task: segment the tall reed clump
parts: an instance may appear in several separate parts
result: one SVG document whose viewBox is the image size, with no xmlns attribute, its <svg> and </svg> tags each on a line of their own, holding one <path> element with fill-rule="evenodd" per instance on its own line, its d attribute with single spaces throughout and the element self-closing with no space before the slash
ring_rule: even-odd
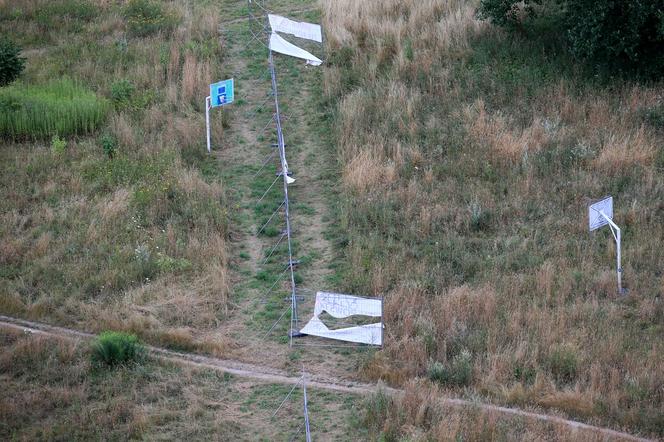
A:
<svg viewBox="0 0 664 442">
<path fill-rule="evenodd" d="M 15 139 L 25 139 L 48 138 L 55 134 L 62 136 L 88 134 L 94 132 L 105 119 L 109 106 L 107 101 L 69 79 L 65 78 L 42 85 L 30 85 L 22 83 L 17 83 L 0 90 L 0 135 L 6 138 Z"/>
<path fill-rule="evenodd" d="M 100 334 L 92 344 L 91 353 L 91 358 L 94 364 L 104 364 L 111 367 L 123 364 L 135 363 L 141 360 L 144 356 L 145 350 L 143 346 L 135 335 L 122 332 L 107 331 Z"/>
</svg>

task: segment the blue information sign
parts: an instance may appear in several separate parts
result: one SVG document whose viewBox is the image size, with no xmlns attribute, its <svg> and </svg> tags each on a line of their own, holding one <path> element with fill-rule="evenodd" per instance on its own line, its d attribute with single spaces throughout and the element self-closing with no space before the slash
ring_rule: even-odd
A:
<svg viewBox="0 0 664 442">
<path fill-rule="evenodd" d="M 210 85 L 210 107 L 216 107 L 226 105 L 232 103 L 234 99 L 234 80 L 230 79 L 215 83 Z"/>
</svg>

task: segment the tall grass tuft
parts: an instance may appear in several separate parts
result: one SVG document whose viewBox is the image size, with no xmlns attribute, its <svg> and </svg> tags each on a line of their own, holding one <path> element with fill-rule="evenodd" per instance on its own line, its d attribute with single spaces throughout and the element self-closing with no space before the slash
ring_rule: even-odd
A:
<svg viewBox="0 0 664 442">
<path fill-rule="evenodd" d="M 103 333 L 93 342 L 91 356 L 93 363 L 103 365 L 114 366 L 134 362 L 138 362 L 144 355 L 144 349 L 135 335 L 119 332 L 108 331 Z"/>
<path fill-rule="evenodd" d="M 49 138 L 55 134 L 62 136 L 86 134 L 94 131 L 105 119 L 109 106 L 106 100 L 98 97 L 92 92 L 78 85 L 69 79 L 62 79 L 43 85 L 27 85 L 20 82 L 0 90 L 0 136 L 13 139 L 26 139 Z"/>
</svg>

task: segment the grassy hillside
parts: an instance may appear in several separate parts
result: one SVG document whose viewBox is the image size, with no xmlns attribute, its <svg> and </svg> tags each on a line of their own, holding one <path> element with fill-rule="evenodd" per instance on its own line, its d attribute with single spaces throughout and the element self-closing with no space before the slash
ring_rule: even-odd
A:
<svg viewBox="0 0 664 442">
<path fill-rule="evenodd" d="M 0 178 L 0 312 L 93 330 L 128 329 L 153 342 L 183 348 L 200 347 L 214 352 L 222 345 L 208 334 L 226 312 L 229 287 L 227 248 L 228 222 L 226 195 L 215 161 L 204 155 L 204 124 L 203 101 L 210 81 L 223 73 L 224 43 L 219 36 L 219 9 L 206 2 L 160 2 L 137 0 L 121 2 L 78 0 L 0 1 L 0 24 L 21 47 L 26 58 L 26 70 L 19 83 L 0 89 L 0 101 L 6 111 L 0 119 L 0 165 L 3 171 Z M 214 139 L 221 141 L 222 120 L 213 118 Z"/>
<path fill-rule="evenodd" d="M 275 169 L 271 164 L 256 178 L 271 136 L 267 131 L 268 105 L 262 105 L 271 84 L 265 70 L 266 48 L 251 36 L 245 1 L 225 0 L 170 1 L 0 0 L 0 24 L 23 49 L 27 68 L 20 81 L 0 90 L 0 199 L 0 313 L 89 331 L 128 330 L 151 344 L 189 351 L 210 353 L 298 373 L 305 369 L 320 377 L 353 376 L 346 370 L 356 363 L 346 352 L 292 350 L 285 345 L 288 322 L 274 323 L 289 304 L 279 286 L 265 303 L 266 290 L 274 285 L 271 272 L 283 273 L 284 249 L 270 255 L 279 226 L 276 222 L 260 236 L 255 234 L 281 193 L 277 185 L 256 208 L 256 202 L 273 180 Z M 277 416 L 271 417 L 291 386 L 263 385 L 210 372 L 173 367 L 150 360 L 102 371 L 91 365 L 88 347 L 19 334 L 0 334 L 0 382 L 8 393 L 0 403 L 0 439 L 19 440 L 48 439 L 287 440 L 302 429 L 301 391 L 297 388 Z M 315 152 L 323 144 L 305 143 L 308 127 L 318 120 L 309 91 L 320 87 L 321 72 L 284 58 L 279 60 L 280 88 L 283 112 L 288 112 L 289 159 L 295 168 L 311 157 L 322 163 L 328 158 Z M 357 415 L 357 397 L 311 389 L 308 400 L 314 439 L 364 440 L 363 427 L 347 428 Z M 308 187 L 291 201 L 298 212 L 298 239 L 319 244 L 300 255 L 303 273 L 315 285 L 317 268 L 309 265 L 319 254 L 324 203 L 318 199 L 317 167 L 313 167 Z M 213 156 L 205 153 L 204 99 L 211 81 L 231 77 L 237 79 L 237 102 L 230 108 L 212 113 Z M 311 1 L 287 0 L 273 6 L 298 11 L 316 21 L 318 13 Z M 304 166 L 297 180 L 307 183 Z"/>
<path fill-rule="evenodd" d="M 130 364 L 110 370 L 90 364 L 89 345 L 21 333 L 0 331 L 0 378 L 4 391 L 0 401 L 0 437 L 5 440 L 287 440 L 301 427 L 302 392 L 297 388 L 276 416 L 272 416 L 290 390 L 290 386 L 256 383 L 215 371 L 182 367 L 149 359 L 138 365 Z M 351 415 L 357 408 L 357 398 L 351 395 L 326 392 L 315 392 L 308 397 L 314 437 L 330 440 L 349 440 L 338 435 L 350 433 L 337 423 L 352 419 Z"/>
<path fill-rule="evenodd" d="M 399 1 L 367 2 L 344 0 L 323 2 L 329 57 L 324 87 L 327 100 L 336 110 L 336 146 L 343 179 L 340 219 L 345 267 L 339 279 L 351 293 L 386 294 L 386 349 L 364 365 L 365 376 L 401 385 L 413 378 L 427 378 L 453 394 L 485 397 L 502 404 L 539 407 L 645 434 L 662 434 L 664 359 L 663 253 L 664 149 L 664 90 L 660 84 L 641 85 L 591 77 L 560 48 L 558 38 L 542 29 L 538 36 L 511 36 L 475 19 L 476 2 L 469 0 Z M 607 228 L 590 234 L 587 227 L 587 203 L 606 195 L 614 196 L 615 220 L 623 230 L 623 266 L 627 297 L 616 294 L 614 242 Z M 403 437 L 431 429 L 425 421 L 391 419 L 388 414 L 381 417 L 392 435 Z"/>
</svg>

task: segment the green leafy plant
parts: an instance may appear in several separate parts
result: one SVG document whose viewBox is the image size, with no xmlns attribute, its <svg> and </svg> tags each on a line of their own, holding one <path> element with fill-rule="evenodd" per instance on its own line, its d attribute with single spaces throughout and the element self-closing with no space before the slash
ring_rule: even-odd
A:
<svg viewBox="0 0 664 442">
<path fill-rule="evenodd" d="M 428 377 L 433 381 L 439 382 L 446 385 L 457 386 L 464 386 L 470 384 L 472 377 L 472 356 L 467 350 L 463 350 L 453 358 L 449 363 L 445 364 L 438 361 L 430 361 L 427 371 Z"/>
<path fill-rule="evenodd" d="M 51 151 L 57 154 L 63 154 L 65 150 L 67 145 L 66 141 L 62 139 L 56 134 L 52 136 L 51 143 Z"/>
<path fill-rule="evenodd" d="M 111 89 L 110 93 L 112 101 L 117 108 L 121 109 L 129 106 L 135 91 L 135 87 L 132 82 L 126 79 L 122 79 L 117 81 L 116 81 L 111 85 Z"/>
<path fill-rule="evenodd" d="M 141 37 L 160 32 L 170 32 L 175 28 L 179 21 L 178 17 L 172 12 L 164 10 L 163 6 L 158 2 L 150 0 L 130 0 L 124 10 L 124 15 L 127 21 L 128 32 L 132 35 Z"/>
<path fill-rule="evenodd" d="M 134 363 L 139 362 L 144 356 L 146 350 L 135 335 L 122 332 L 107 331 L 102 333 L 92 342 L 91 356 L 92 362 L 97 365 L 104 365 L 112 367 L 123 364 Z"/>
<path fill-rule="evenodd" d="M 116 138 L 111 134 L 105 132 L 100 139 L 100 143 L 103 150 L 106 155 L 111 159 L 113 158 L 117 150 L 118 142 Z"/>
<path fill-rule="evenodd" d="M 25 58 L 20 57 L 21 48 L 12 41 L 6 38 L 0 38 L 0 86 L 5 86 L 17 79 L 23 71 L 25 67 Z"/>
<path fill-rule="evenodd" d="M 561 346 L 554 348 L 549 357 L 549 366 L 550 370 L 558 383 L 568 383 L 573 381 L 576 377 L 579 363 L 576 353 L 573 348 L 566 346 Z"/>
<path fill-rule="evenodd" d="M 487 229 L 489 227 L 491 219 L 491 215 L 489 211 L 483 209 L 479 203 L 480 202 L 475 201 L 470 204 L 469 208 L 470 214 L 470 226 L 473 231 L 479 231 Z"/>
</svg>

